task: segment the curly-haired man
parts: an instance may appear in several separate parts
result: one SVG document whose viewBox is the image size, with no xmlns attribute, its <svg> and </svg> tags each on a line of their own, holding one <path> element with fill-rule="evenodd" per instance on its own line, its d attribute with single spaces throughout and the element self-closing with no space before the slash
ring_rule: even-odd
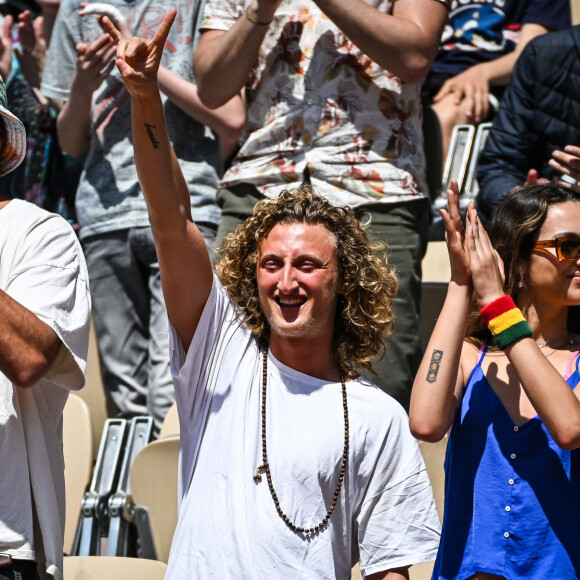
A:
<svg viewBox="0 0 580 580">
<path fill-rule="evenodd" d="M 389 259 L 396 271 L 401 286 L 395 302 L 396 330 L 387 340 L 385 357 L 374 361 L 377 375 L 366 375 L 408 409 L 413 379 L 423 356 L 420 341 L 421 261 L 426 249 L 429 227 L 429 208 L 420 98 L 420 87 L 434 59 L 452 0 L 206 0 L 200 29 L 201 37 L 194 53 L 194 68 L 199 97 L 207 107 L 217 107 L 234 95 L 243 92 L 247 105 L 247 122 L 240 140 L 241 147 L 220 182 L 215 199 L 222 212 L 217 240 L 251 215 L 255 202 L 266 197 L 273 199 L 290 184 L 310 183 L 335 206 L 347 205 L 372 216 L 371 234 L 389 244 Z"/>
<path fill-rule="evenodd" d="M 169 143 L 155 76 L 159 58 L 172 19 L 170 14 L 152 40 L 124 39 L 107 19 L 103 24 L 118 43 L 118 66 L 131 95 L 135 157 L 156 241 L 170 323 L 172 368 L 181 425 L 180 512 L 166 578 L 348 579 L 357 560 L 366 578 L 406 579 L 408 565 L 433 559 L 438 542 L 438 520 L 427 475 L 416 443 L 411 436 L 403 408 L 359 374 L 381 348 L 381 338 L 392 329 L 391 303 L 397 288 L 397 279 L 373 246 L 350 210 L 334 207 L 307 187 L 258 204 L 252 216 L 227 238 L 215 277 L 203 239 L 190 217 L 187 189 Z"/>
</svg>

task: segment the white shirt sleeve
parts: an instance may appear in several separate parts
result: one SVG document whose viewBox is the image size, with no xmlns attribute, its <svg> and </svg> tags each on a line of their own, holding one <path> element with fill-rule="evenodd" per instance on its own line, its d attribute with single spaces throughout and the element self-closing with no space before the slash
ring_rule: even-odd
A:
<svg viewBox="0 0 580 580">
<path fill-rule="evenodd" d="M 30 224 L 20 236 L 18 242 L 11 245 L 15 251 L 2 254 L 3 267 L 9 261 L 9 276 L 4 286 L 5 292 L 53 329 L 64 345 L 44 379 L 70 389 L 78 389 L 83 387 L 89 336 L 90 312 L 91 307 L 87 273 L 84 257 L 76 236 L 69 224 L 61 217 L 15 201 L 1 211 L 12 210 L 11 220 L 22 220 L 25 215 L 31 215 Z"/>
<path fill-rule="evenodd" d="M 211 29 L 214 30 L 222 30 L 227 31 L 232 27 L 241 14 L 245 11 L 246 3 L 236 0 L 207 0 L 205 7 L 201 26 L 201 30 Z"/>
<path fill-rule="evenodd" d="M 368 485 L 360 513 L 357 519 L 361 571 L 366 575 L 391 569 L 434 560 L 436 556 L 440 537 L 440 524 L 428 475 L 417 443 L 409 431 L 407 415 L 398 404 L 376 462 L 373 475 Z"/>
</svg>

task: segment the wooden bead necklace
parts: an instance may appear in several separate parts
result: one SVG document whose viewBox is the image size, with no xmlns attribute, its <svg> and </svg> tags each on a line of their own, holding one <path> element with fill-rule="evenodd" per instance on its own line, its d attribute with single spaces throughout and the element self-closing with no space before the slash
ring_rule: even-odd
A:
<svg viewBox="0 0 580 580">
<path fill-rule="evenodd" d="M 263 372 L 262 395 L 261 409 L 262 425 L 262 458 L 263 464 L 256 468 L 254 479 L 256 482 L 260 482 L 262 478 L 258 471 L 265 471 L 268 486 L 278 514 L 287 526 L 294 531 L 306 534 L 312 534 L 319 531 L 326 526 L 337 504 L 339 493 L 343 483 L 348 456 L 349 444 L 349 426 L 348 409 L 346 387 L 344 376 L 341 376 L 342 393 L 344 414 L 344 423 L 345 427 L 344 438 L 344 445 L 339 476 L 331 505 L 325 516 L 318 525 L 308 528 L 303 528 L 295 525 L 286 515 L 281 508 L 273 484 L 267 454 L 266 429 L 266 403 L 267 381 L 267 365 L 268 349 L 265 349 L 263 355 Z"/>
</svg>

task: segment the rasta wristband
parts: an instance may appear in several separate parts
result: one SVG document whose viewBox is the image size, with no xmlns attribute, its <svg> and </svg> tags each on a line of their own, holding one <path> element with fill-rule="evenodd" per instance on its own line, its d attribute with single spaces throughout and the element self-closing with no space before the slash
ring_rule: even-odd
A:
<svg viewBox="0 0 580 580">
<path fill-rule="evenodd" d="M 510 296 L 504 296 L 495 300 L 482 308 L 480 314 L 483 321 L 485 322 L 492 333 L 496 344 L 499 349 L 503 350 L 513 343 L 523 338 L 533 336 L 533 332 L 523 316 L 521 311 L 515 304 L 513 300 Z"/>
</svg>

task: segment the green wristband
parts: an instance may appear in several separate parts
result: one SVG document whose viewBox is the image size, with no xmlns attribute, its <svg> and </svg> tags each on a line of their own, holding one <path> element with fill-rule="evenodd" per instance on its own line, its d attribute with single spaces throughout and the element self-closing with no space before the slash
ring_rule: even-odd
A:
<svg viewBox="0 0 580 580">
<path fill-rule="evenodd" d="M 503 350 L 515 342 L 523 338 L 533 336 L 533 332 L 528 323 L 524 320 L 516 324 L 511 326 L 505 330 L 494 336 L 495 343 L 499 349 Z"/>
</svg>

